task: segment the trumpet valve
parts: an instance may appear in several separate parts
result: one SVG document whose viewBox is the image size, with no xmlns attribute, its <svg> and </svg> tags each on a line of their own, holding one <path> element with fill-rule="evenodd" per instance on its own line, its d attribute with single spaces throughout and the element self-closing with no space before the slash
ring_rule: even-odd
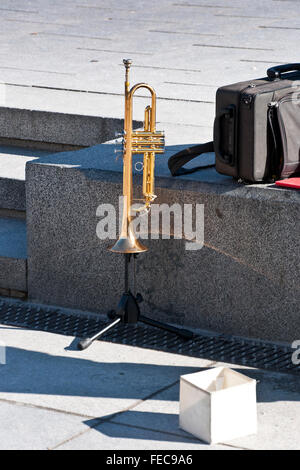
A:
<svg viewBox="0 0 300 470">
<path fill-rule="evenodd" d="M 165 142 L 164 133 L 160 131 L 149 132 L 147 131 L 134 131 L 132 134 L 132 153 L 143 153 L 152 152 L 160 154 L 164 153 L 165 149 Z"/>
</svg>

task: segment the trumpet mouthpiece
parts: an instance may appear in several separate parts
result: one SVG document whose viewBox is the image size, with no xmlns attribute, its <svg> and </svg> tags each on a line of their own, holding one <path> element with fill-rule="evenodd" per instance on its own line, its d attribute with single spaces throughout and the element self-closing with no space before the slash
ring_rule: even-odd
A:
<svg viewBox="0 0 300 470">
<path fill-rule="evenodd" d="M 132 64 L 132 60 L 130 59 L 123 59 L 123 62 L 126 68 L 129 69 Z"/>
</svg>

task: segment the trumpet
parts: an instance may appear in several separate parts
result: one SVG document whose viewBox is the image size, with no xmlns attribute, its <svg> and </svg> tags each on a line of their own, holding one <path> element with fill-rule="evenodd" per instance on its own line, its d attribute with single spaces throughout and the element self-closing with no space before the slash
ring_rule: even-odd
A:
<svg viewBox="0 0 300 470">
<path fill-rule="evenodd" d="M 115 244 L 109 249 L 113 252 L 124 254 L 125 262 L 124 283 L 125 290 L 122 295 L 116 310 L 111 310 L 107 315 L 113 321 L 90 338 L 86 338 L 78 343 L 78 350 L 84 350 L 94 342 L 120 323 L 127 324 L 134 324 L 140 321 L 144 323 L 173 333 L 185 339 L 193 339 L 193 332 L 169 325 L 141 315 L 139 305 L 143 299 L 140 293 L 135 293 L 135 281 L 133 294 L 129 286 L 129 264 L 132 254 L 134 265 L 136 255 L 148 249 L 137 238 L 131 223 L 133 219 L 131 210 L 133 189 L 132 176 L 132 154 L 143 154 L 143 187 L 144 205 L 142 209 L 149 211 L 151 203 L 155 199 L 154 188 L 154 177 L 155 153 L 160 154 L 164 152 L 164 133 L 155 130 L 156 122 L 156 93 L 152 87 L 144 83 L 138 83 L 130 89 L 129 82 L 129 71 L 132 61 L 128 59 L 123 61 L 126 69 L 125 82 L 125 112 L 123 142 L 123 208 L 121 232 L 119 237 Z M 132 105 L 134 93 L 140 88 L 144 88 L 151 92 L 151 106 L 145 107 L 144 129 L 140 131 L 133 131 L 132 124 Z"/>
<path fill-rule="evenodd" d="M 163 131 L 156 131 L 156 94 L 153 88 L 149 85 L 145 83 L 139 83 L 130 88 L 129 79 L 129 72 L 132 62 L 129 58 L 123 60 L 125 68 L 125 111 L 123 141 L 123 206 L 121 232 L 117 241 L 109 250 L 113 252 L 128 254 L 133 254 L 143 252 L 149 250 L 137 239 L 132 226 L 133 177 L 132 160 L 132 154 L 144 154 L 142 163 L 143 173 L 143 189 L 144 205 L 138 211 L 144 210 L 148 213 L 151 204 L 157 196 L 154 193 L 154 181 L 155 155 L 164 153 L 165 141 Z M 142 88 L 147 89 L 151 95 L 151 104 L 145 108 L 144 121 L 144 129 L 140 131 L 134 131 L 132 124 L 133 98 L 136 91 Z"/>
</svg>

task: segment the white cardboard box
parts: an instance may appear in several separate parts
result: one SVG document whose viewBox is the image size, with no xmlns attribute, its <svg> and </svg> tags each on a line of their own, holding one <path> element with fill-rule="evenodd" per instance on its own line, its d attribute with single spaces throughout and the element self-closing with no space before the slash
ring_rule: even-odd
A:
<svg viewBox="0 0 300 470">
<path fill-rule="evenodd" d="M 251 434 L 255 434 L 257 430 L 256 384 L 255 380 L 226 367 L 218 367 L 199 372 L 181 376 L 180 381 L 180 414 L 179 423 L 181 428 L 202 440 L 209 443 L 218 443 Z"/>
</svg>

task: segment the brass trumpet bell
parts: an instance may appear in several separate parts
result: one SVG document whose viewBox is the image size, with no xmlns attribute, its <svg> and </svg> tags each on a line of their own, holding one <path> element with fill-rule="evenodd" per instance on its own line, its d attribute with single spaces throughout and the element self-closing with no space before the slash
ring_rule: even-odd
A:
<svg viewBox="0 0 300 470">
<path fill-rule="evenodd" d="M 117 253 L 130 254 L 140 253 L 148 251 L 148 248 L 141 243 L 136 237 L 132 230 L 128 230 L 128 232 L 126 236 L 121 235 L 117 241 L 113 246 L 109 248 L 109 252 L 110 251 Z"/>
</svg>

